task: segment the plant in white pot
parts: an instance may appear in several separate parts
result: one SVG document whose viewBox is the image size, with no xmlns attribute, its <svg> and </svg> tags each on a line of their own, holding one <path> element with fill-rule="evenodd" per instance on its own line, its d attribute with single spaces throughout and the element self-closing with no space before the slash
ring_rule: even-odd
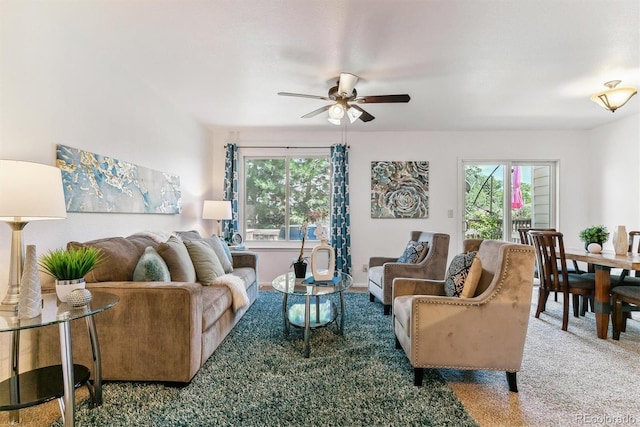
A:
<svg viewBox="0 0 640 427">
<path fill-rule="evenodd" d="M 85 247 L 73 249 L 57 249 L 51 250 L 40 258 L 39 264 L 42 272 L 50 275 L 56 279 L 56 292 L 59 300 L 66 303 L 68 295 L 75 289 L 81 289 L 85 287 L 85 275 L 93 270 L 100 265 L 103 260 L 101 250 L 93 247 Z"/>
</svg>

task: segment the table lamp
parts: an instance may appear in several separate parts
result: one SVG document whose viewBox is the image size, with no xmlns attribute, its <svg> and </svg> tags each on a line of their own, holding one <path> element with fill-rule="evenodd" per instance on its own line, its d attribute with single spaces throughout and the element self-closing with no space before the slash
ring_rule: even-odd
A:
<svg viewBox="0 0 640 427">
<path fill-rule="evenodd" d="M 8 289 L 0 307 L 1 311 L 15 311 L 19 300 L 20 281 L 22 274 L 24 255 L 25 250 L 22 239 L 22 231 L 29 221 L 39 220 L 62 219 L 66 218 L 66 209 L 60 169 L 56 167 L 35 163 L 11 160 L 0 160 L 0 221 L 6 222 L 12 230 Z"/>
<path fill-rule="evenodd" d="M 221 220 L 227 220 L 232 219 L 231 201 L 222 201 L 204 200 L 202 219 L 214 219 L 218 221 L 217 235 L 220 236 L 221 234 Z"/>
</svg>

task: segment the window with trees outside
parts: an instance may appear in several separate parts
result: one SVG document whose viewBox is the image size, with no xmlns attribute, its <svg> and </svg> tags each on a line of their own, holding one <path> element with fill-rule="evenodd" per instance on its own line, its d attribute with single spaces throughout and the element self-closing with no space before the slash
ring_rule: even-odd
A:
<svg viewBox="0 0 640 427">
<path fill-rule="evenodd" d="M 294 241 L 298 243 L 302 239 L 301 230 L 306 225 L 306 240 L 316 240 L 315 231 L 317 226 L 321 225 L 327 229 L 329 225 L 331 165 L 328 150 L 323 153 L 302 150 L 286 149 L 282 155 L 254 155 L 249 151 L 241 156 L 241 191 L 240 222 L 246 241 L 270 243 Z"/>
</svg>

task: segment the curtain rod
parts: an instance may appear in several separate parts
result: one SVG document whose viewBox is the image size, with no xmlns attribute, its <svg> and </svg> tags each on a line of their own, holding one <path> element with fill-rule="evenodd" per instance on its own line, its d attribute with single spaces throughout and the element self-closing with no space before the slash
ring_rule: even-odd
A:
<svg viewBox="0 0 640 427">
<path fill-rule="evenodd" d="M 282 149 L 296 149 L 307 148 L 316 149 L 325 148 L 329 148 L 332 146 L 296 146 L 292 147 L 288 146 L 248 146 L 238 145 L 238 149 L 247 148 L 264 148 L 275 149 L 273 148 Z M 347 149 L 351 147 L 347 145 Z"/>
</svg>

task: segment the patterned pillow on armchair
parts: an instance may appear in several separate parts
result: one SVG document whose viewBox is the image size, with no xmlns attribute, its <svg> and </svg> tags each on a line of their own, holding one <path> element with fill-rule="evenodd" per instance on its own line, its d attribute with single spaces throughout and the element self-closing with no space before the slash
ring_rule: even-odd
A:
<svg viewBox="0 0 640 427">
<path fill-rule="evenodd" d="M 445 279 L 445 283 L 444 287 L 446 296 L 451 297 L 460 297 L 470 270 L 477 252 L 472 250 L 471 252 L 463 253 L 456 255 L 451 262 Z"/>
<path fill-rule="evenodd" d="M 423 260 L 427 253 L 428 247 L 428 242 L 422 242 L 410 241 L 405 250 L 403 254 L 398 258 L 397 262 L 402 263 L 417 263 Z"/>
</svg>

